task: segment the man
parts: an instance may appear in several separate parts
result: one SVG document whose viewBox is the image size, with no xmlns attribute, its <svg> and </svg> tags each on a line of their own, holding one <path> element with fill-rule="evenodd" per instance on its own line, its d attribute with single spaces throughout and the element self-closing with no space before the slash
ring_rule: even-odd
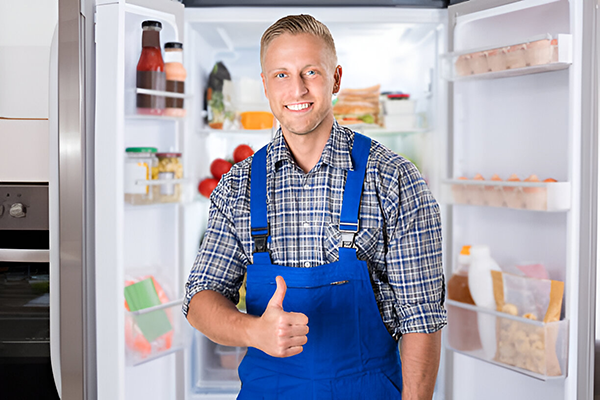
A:
<svg viewBox="0 0 600 400">
<path fill-rule="evenodd" d="M 207 231 L 187 284 L 183 310 L 191 324 L 215 342 L 231 346 L 245 346 L 250 348 L 239 369 L 242 386 L 239 399 L 327 399 L 431 399 L 439 363 L 441 329 L 445 323 L 439 208 L 414 165 L 379 144 L 338 125 L 333 116 L 331 96 L 339 91 L 342 75 L 329 29 L 309 15 L 283 17 L 265 32 L 261 41 L 262 79 L 271 110 L 282 126 L 270 144 L 252 157 L 234 166 L 213 192 Z M 238 290 L 247 271 L 247 314 L 237 311 Z M 397 340 L 402 335 L 402 363 L 399 358 Z"/>
</svg>

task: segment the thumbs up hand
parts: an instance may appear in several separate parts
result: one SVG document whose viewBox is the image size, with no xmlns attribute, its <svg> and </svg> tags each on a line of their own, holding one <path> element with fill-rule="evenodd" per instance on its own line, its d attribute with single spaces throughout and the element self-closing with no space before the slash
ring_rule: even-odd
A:
<svg viewBox="0 0 600 400">
<path fill-rule="evenodd" d="M 286 312 L 283 309 L 283 301 L 286 293 L 287 287 L 283 277 L 277 275 L 276 279 L 277 287 L 264 312 L 260 318 L 259 329 L 256 331 L 254 339 L 256 343 L 255 347 L 274 357 L 289 357 L 298 354 L 303 351 L 303 345 L 307 343 L 308 325 L 308 317 L 302 313 Z"/>
</svg>

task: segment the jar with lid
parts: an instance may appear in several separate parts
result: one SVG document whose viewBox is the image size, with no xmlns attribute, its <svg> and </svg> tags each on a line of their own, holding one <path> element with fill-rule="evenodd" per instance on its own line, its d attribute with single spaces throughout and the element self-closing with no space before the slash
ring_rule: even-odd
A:
<svg viewBox="0 0 600 400">
<path fill-rule="evenodd" d="M 185 92 L 185 81 L 187 73 L 183 65 L 183 45 L 179 42 L 169 42 L 164 45 L 165 53 L 165 57 L 166 91 L 183 95 Z M 184 98 L 167 97 L 166 100 L 165 116 L 180 117 L 184 117 L 186 112 L 184 108 Z"/>
<path fill-rule="evenodd" d="M 150 204 L 154 203 L 153 192 L 150 185 L 138 184 L 138 180 L 148 180 L 152 179 L 152 173 L 157 164 L 157 160 L 156 155 L 157 149 L 153 147 L 128 147 L 126 151 L 124 183 L 125 202 L 135 205 Z"/>
<path fill-rule="evenodd" d="M 162 28 L 162 24 L 158 21 L 144 21 L 142 24 L 142 51 L 136 69 L 136 87 L 140 89 L 147 89 L 159 91 L 165 91 L 166 83 L 165 65 L 162 56 L 160 42 L 160 32 Z M 162 115 L 165 108 L 165 97 L 154 95 L 137 93 L 137 111 L 140 114 L 153 115 Z"/>
<path fill-rule="evenodd" d="M 180 183 L 170 183 L 169 181 L 183 179 L 183 165 L 180 163 L 181 153 L 175 152 L 156 153 L 158 161 L 157 166 L 152 169 L 152 178 L 160 180 L 160 184 L 154 186 L 154 196 L 157 201 L 162 203 L 179 202 L 181 195 Z"/>
</svg>

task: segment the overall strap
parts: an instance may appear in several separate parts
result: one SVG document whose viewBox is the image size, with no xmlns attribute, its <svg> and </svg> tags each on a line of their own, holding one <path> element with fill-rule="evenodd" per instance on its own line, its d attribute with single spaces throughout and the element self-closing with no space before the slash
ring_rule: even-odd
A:
<svg viewBox="0 0 600 400">
<path fill-rule="evenodd" d="M 252 161 L 251 172 L 250 214 L 251 216 L 251 234 L 254 241 L 254 248 L 253 253 L 259 253 L 268 252 L 267 245 L 270 233 L 267 217 L 267 208 L 266 179 L 267 173 L 266 164 L 267 146 L 264 146 L 254 154 Z"/>
<path fill-rule="evenodd" d="M 359 133 L 355 133 L 352 154 L 353 170 L 348 171 L 344 190 L 339 229 L 341 233 L 342 239 L 341 247 L 354 247 L 354 239 L 359 227 L 359 211 L 361 195 L 366 172 L 367 161 L 369 156 L 371 144 L 371 139 Z"/>
</svg>

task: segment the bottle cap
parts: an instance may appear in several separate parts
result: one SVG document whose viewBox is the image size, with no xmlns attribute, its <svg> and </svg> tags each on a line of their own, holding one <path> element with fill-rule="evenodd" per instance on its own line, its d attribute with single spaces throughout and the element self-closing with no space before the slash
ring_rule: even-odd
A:
<svg viewBox="0 0 600 400">
<path fill-rule="evenodd" d="M 164 46 L 165 49 L 183 49 L 183 44 L 179 42 L 166 42 Z"/>
<path fill-rule="evenodd" d="M 142 28 L 148 27 L 157 28 L 158 28 L 158 30 L 162 29 L 162 23 L 158 21 L 148 20 L 142 22 Z"/>
</svg>

